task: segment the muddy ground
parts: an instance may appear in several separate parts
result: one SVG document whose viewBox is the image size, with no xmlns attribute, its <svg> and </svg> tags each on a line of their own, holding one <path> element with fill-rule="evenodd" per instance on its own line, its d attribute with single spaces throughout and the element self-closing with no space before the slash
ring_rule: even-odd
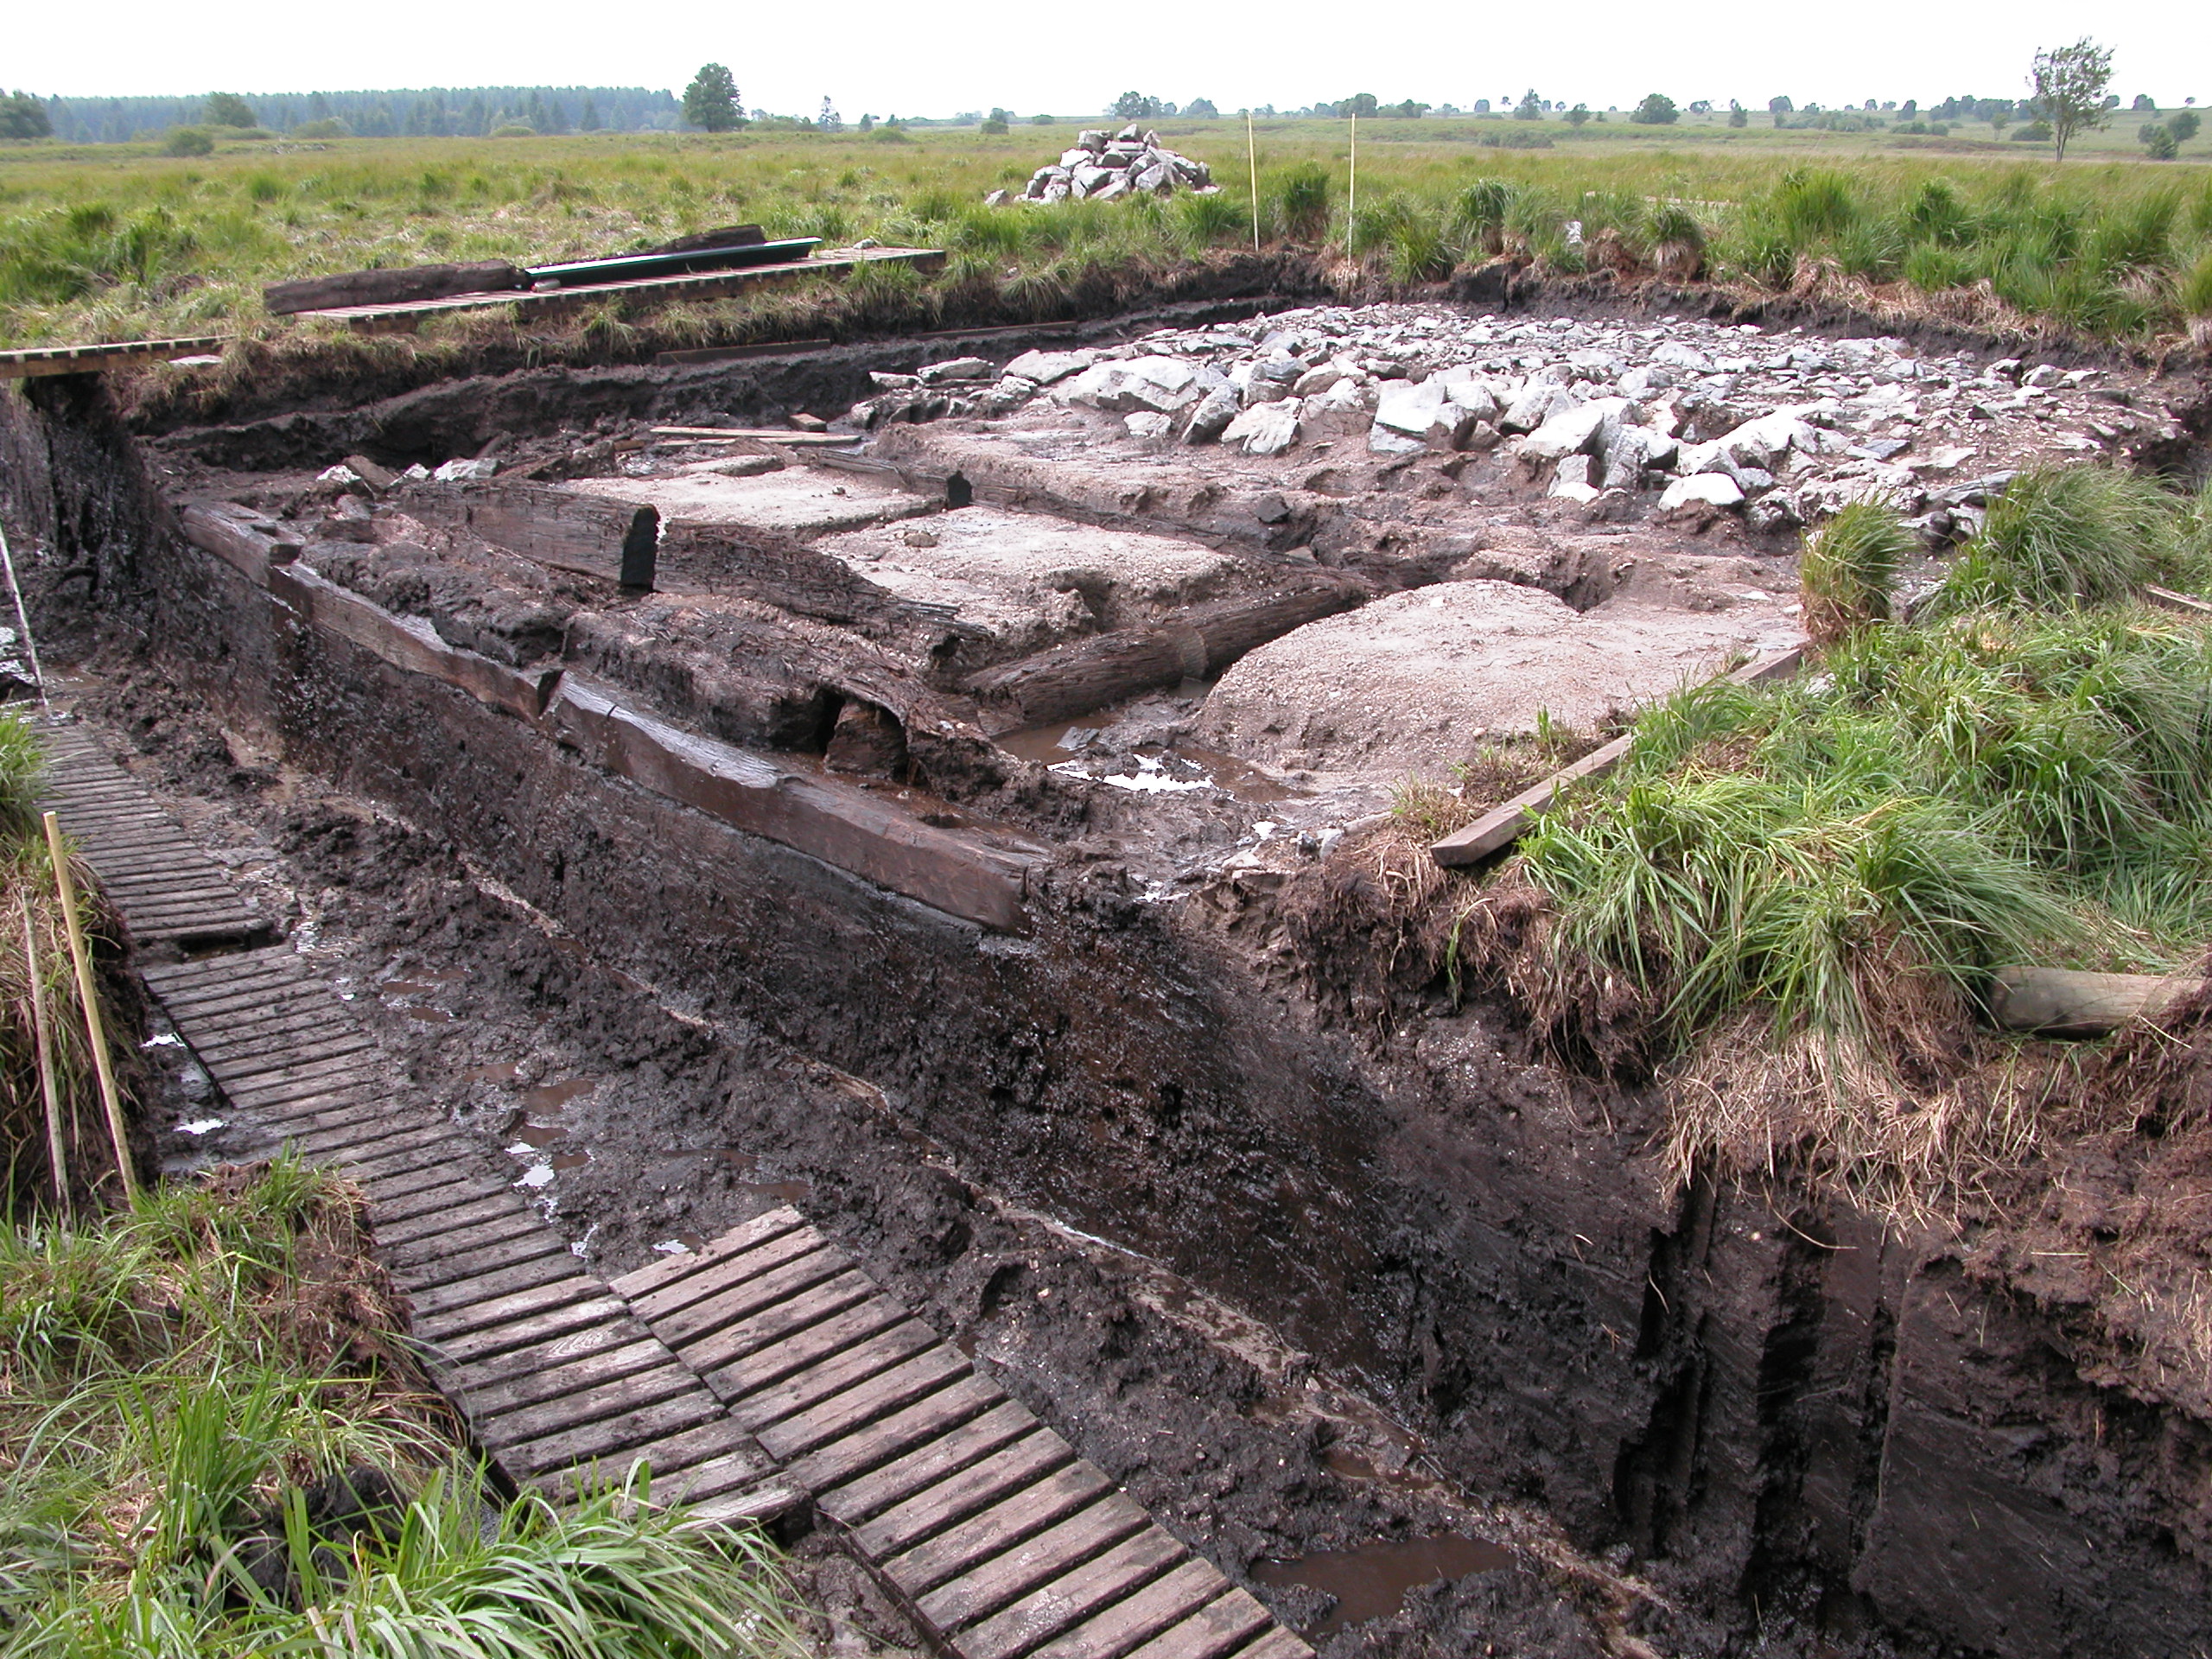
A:
<svg viewBox="0 0 2212 1659">
<path fill-rule="evenodd" d="M 1448 760 L 1420 708 L 1371 754 L 1268 712 L 1255 738 L 1194 681 L 1006 744 L 943 741 L 931 755 L 962 808 L 1001 812 L 1055 848 L 1032 893 L 1037 938 L 988 939 L 514 741 L 519 727 L 270 619 L 264 596 L 162 529 L 128 454 L 64 389 L 50 393 L 45 515 L 64 556 L 39 572 L 71 641 L 109 640 L 86 704 L 389 1034 L 399 1086 L 439 1097 L 479 1133 L 486 1162 L 540 1193 L 557 1225 L 611 1272 L 792 1198 L 1179 1533 L 1227 1568 L 1446 1531 L 1511 1543 L 1520 1555 L 1341 1632 L 1321 1597 L 1262 1572 L 1259 1592 L 1343 1654 L 2166 1652 L 2202 1635 L 2202 1390 L 2133 1359 L 2104 1292 L 2050 1277 L 2196 1167 L 2120 1152 L 2056 1172 L 2067 1199 L 2031 1227 L 1978 1217 L 1979 1238 L 1899 1237 L 1778 1185 L 1701 1183 L 1670 1201 L 1648 1158 L 1652 1103 L 1541 1063 L 1512 1007 L 1374 969 L 1376 876 L 1354 858 L 1399 766 Z M 723 693 L 642 660 L 714 604 L 584 593 L 550 626 L 522 575 L 495 599 L 404 585 L 359 494 L 315 493 L 314 470 L 363 442 L 392 462 L 479 452 L 536 478 L 656 484 L 701 459 L 643 430 L 671 417 L 760 419 L 851 392 L 865 353 L 720 372 L 557 370 L 428 387 L 363 407 L 331 395 L 223 426 L 156 419 L 167 490 L 216 488 L 327 525 L 307 565 L 512 664 L 575 660 L 630 681 L 667 718 L 740 743 L 817 745 L 847 698 L 894 703 L 920 742 L 948 691 L 889 645 L 847 652 L 821 629 L 724 603 L 739 632 L 685 636 L 694 663 L 741 639 L 822 683 Z M 1071 520 L 1198 538 L 1256 569 L 1331 569 L 1388 594 L 1353 622 L 1503 580 L 1580 618 L 1599 613 L 1629 550 L 1658 609 L 1703 618 L 1726 570 L 1758 637 L 1788 586 L 1783 544 L 1748 518 L 1662 522 L 1647 476 L 1616 523 L 1498 450 L 1402 456 L 1370 450 L 1367 409 L 1287 460 L 1164 450 L 1110 410 L 1026 416 L 1061 447 L 1038 474 L 1001 430 L 955 419 L 898 427 L 878 451 L 1039 479 Z M 1083 594 L 1084 611 L 1033 594 L 1018 645 L 1115 621 L 1118 596 Z M 1197 786 L 1175 746 L 1233 743 L 1257 790 Z M 1157 1261 L 1082 1236 L 1043 1211 L 1141 1243 Z M 1357 363 L 1374 411 L 1402 378 Z M 930 563 L 903 530 L 876 559 Z"/>
<path fill-rule="evenodd" d="M 1443 1480 L 1416 1435 L 1251 1316 L 1202 1292 L 1161 1263 L 1059 1225 L 974 1183 L 879 1090 L 741 1023 L 683 1016 L 495 883 L 478 876 L 451 843 L 283 764 L 196 713 L 156 675 L 143 669 L 81 684 L 80 715 L 236 876 L 381 1037 L 395 1086 L 443 1104 L 474 1135 L 484 1166 L 534 1189 L 543 1212 L 595 1268 L 612 1276 L 791 1202 L 1179 1535 L 1247 1584 L 1297 1629 L 1329 1624 L 1336 1598 L 1305 1585 L 1252 1580 L 1253 1567 L 1363 1546 L 1455 1535 L 1498 1545 L 1500 1564 L 1426 1587 L 1387 1556 L 1357 1573 L 1366 1594 L 1406 1592 L 1402 1609 L 1332 1631 L 1318 1646 L 1325 1659 L 1491 1653 L 1555 1659 L 1633 1651 L 1642 1639 L 1672 1655 L 1788 1650 L 1673 1605 L 1618 1562 L 1581 1556 L 1541 1513 Z M 206 1080 L 181 1050 L 162 1043 L 147 1049 L 169 1167 L 264 1155 L 271 1141 L 250 1115 L 208 1102 Z M 921 1648 L 920 1641 L 865 1576 L 820 1540 L 798 1550 L 800 1583 L 835 1624 L 826 1650 L 860 1655 Z M 1888 1654 L 1880 1643 L 1821 1652 Z"/>
</svg>

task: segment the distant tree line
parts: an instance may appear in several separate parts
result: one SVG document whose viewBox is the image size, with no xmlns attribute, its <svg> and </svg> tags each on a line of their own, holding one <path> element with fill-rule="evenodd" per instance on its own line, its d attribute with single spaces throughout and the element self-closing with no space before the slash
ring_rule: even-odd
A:
<svg viewBox="0 0 2212 1659">
<path fill-rule="evenodd" d="M 252 127 L 283 133 L 325 123 L 343 123 L 343 131 L 363 137 L 478 137 L 505 127 L 526 126 L 537 132 L 666 130 L 681 125 L 681 108 L 670 91 L 639 87 L 525 87 L 513 86 L 236 95 L 223 93 L 178 97 L 52 98 L 38 100 L 54 137 L 66 143 L 124 143 L 149 133 L 200 124 Z"/>
</svg>

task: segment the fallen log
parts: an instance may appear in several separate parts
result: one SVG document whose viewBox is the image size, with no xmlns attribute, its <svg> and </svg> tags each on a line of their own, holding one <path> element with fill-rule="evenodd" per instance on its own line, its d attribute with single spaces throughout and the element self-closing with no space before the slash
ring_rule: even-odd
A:
<svg viewBox="0 0 2212 1659">
<path fill-rule="evenodd" d="M 1446 868 L 1473 866 L 1515 842 L 1574 784 L 1605 775 L 1628 753 L 1633 734 L 1612 741 L 1432 844 L 1432 856 Z M 1726 677 L 1747 685 L 1765 683 L 1792 677 L 1802 664 L 1802 646 L 1742 665 Z"/>
<path fill-rule="evenodd" d="M 2050 1036 L 2083 1037 L 2104 1035 L 2137 1020 L 2152 1018 L 2204 993 L 2208 982 L 2201 978 L 2100 973 L 2030 967 L 2001 969 L 1994 974 L 1987 1003 L 1992 1020 L 2003 1028 Z"/>
<path fill-rule="evenodd" d="M 265 308 L 273 315 L 351 306 L 404 303 L 442 299 L 461 295 L 527 289 L 531 284 L 527 271 L 507 262 L 493 261 L 349 272 L 269 284 L 263 290 Z"/>
<path fill-rule="evenodd" d="M 302 548 L 294 528 L 251 509 L 229 503 L 192 503 L 182 508 L 181 521 L 188 540 L 219 557 L 258 585 L 267 586 L 270 569 L 289 563 L 297 559 Z"/>
<path fill-rule="evenodd" d="M 493 545 L 542 564 L 615 581 L 624 588 L 651 592 L 656 579 L 661 522 L 657 509 L 524 480 L 499 480 L 466 484 L 416 484 L 400 498 L 404 509 L 426 524 L 467 530 Z"/>
<path fill-rule="evenodd" d="M 1080 716 L 1122 699 L 1192 678 L 1213 678 L 1248 652 L 1306 624 L 1364 603 L 1369 590 L 1350 577 L 1314 577 L 1262 598 L 1232 599 L 1191 607 L 1172 621 L 1154 627 L 1124 629 L 1066 643 L 971 676 L 965 688 L 987 708 L 986 728 L 994 735 Z"/>
</svg>

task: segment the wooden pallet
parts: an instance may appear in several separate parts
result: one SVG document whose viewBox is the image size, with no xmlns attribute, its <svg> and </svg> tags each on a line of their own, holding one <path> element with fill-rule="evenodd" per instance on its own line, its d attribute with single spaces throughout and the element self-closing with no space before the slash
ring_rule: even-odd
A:
<svg viewBox="0 0 2212 1659">
<path fill-rule="evenodd" d="M 170 942 L 194 948 L 239 943 L 266 936 L 268 925 L 241 896 L 227 872 L 194 844 L 171 818 L 154 806 L 143 789 L 79 731 L 69 726 L 48 725 L 40 734 L 48 757 L 46 805 L 55 811 L 99 875 L 102 887 L 121 912 L 132 938 L 140 943 Z"/>
<path fill-rule="evenodd" d="M 613 1281 L 609 1287 L 706 1384 L 837 1526 L 937 1643 L 962 1659 L 1290 1659 L 1311 1650 L 1277 1624 L 1263 1605 L 1160 1527 L 1097 1469 L 876 1285 L 843 1251 L 786 1206 L 732 1230 L 705 1247 Z"/>
</svg>

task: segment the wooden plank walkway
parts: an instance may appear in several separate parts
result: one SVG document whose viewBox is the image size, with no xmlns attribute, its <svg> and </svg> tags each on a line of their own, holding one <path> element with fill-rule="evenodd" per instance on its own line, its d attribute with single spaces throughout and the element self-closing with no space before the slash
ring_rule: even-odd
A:
<svg viewBox="0 0 2212 1659">
<path fill-rule="evenodd" d="M 142 968 L 143 978 L 228 1102 L 312 1160 L 341 1168 L 366 1192 L 378 1253 L 408 1299 L 435 1376 L 480 1444 L 512 1479 L 559 1494 L 651 1462 L 653 1497 L 734 1524 L 827 1517 L 933 1641 L 955 1659 L 1312 1659 L 1259 1602 L 1164 1530 L 1053 1431 L 984 1377 L 791 1208 L 772 1211 L 708 1245 L 607 1283 L 596 1277 L 455 1126 L 396 1084 L 378 1041 L 308 961 L 283 944 Z M 93 867 L 137 938 L 180 925 L 168 888 L 128 885 L 140 876 L 184 869 L 194 902 L 213 906 L 216 887 L 258 928 L 222 870 L 80 731 L 48 724 L 50 796 Z"/>
<path fill-rule="evenodd" d="M 136 364 L 217 354 L 229 343 L 226 336 L 162 339 L 71 346 L 19 349 L 0 352 L 0 379 L 97 372 Z"/>
<path fill-rule="evenodd" d="M 1294 1659 L 1311 1650 L 1277 1624 L 1262 1604 L 1167 1533 L 1058 1435 L 893 1300 L 795 1210 L 785 1206 L 734 1230 L 706 1246 L 611 1281 L 610 1287 L 708 1386 L 816 1503 L 943 1649 L 964 1659 Z"/>
<path fill-rule="evenodd" d="M 154 806 L 144 790 L 74 726 L 48 723 L 41 727 L 41 740 L 48 757 L 48 802 L 100 878 L 101 886 L 121 910 L 132 938 L 142 944 L 168 940 L 190 948 L 235 944 L 266 936 L 269 925 L 242 897 L 228 873 L 192 842 L 175 821 Z"/>
</svg>

